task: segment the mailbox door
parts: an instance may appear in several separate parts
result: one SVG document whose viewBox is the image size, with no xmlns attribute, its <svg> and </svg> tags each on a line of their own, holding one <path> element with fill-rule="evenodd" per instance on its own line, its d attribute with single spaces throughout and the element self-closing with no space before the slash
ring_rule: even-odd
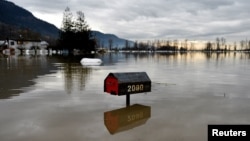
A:
<svg viewBox="0 0 250 141">
<path fill-rule="evenodd" d="M 109 94 L 117 95 L 118 93 L 118 83 L 116 78 L 111 76 L 107 78 L 106 82 L 105 86 L 106 84 L 105 88 L 106 86 L 106 92 L 111 93 Z"/>
</svg>

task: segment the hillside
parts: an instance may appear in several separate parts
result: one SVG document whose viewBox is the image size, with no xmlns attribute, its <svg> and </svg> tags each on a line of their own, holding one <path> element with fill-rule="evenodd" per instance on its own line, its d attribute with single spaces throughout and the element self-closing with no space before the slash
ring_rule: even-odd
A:
<svg viewBox="0 0 250 141">
<path fill-rule="evenodd" d="M 106 47 L 107 49 L 110 45 L 109 40 L 112 40 L 113 44 L 112 42 L 112 48 L 121 48 L 125 46 L 126 39 L 124 39 L 120 38 L 113 34 L 105 34 L 98 31 L 93 31 L 93 35 L 97 38 L 99 43 L 101 47 Z M 128 41 L 129 45 L 132 46 L 133 46 L 134 42 L 130 41 Z"/>
<path fill-rule="evenodd" d="M 48 40 L 52 40 L 52 41 L 58 38 L 58 34 L 60 30 L 54 25 L 47 22 L 39 19 L 35 17 L 32 13 L 25 9 L 19 6 L 18 6 L 11 2 L 4 0 L 0 0 L 0 39 L 11 38 L 17 38 L 21 35 L 25 38 L 41 38 L 48 41 Z M 112 40 L 112 48 L 116 48 L 116 47 L 120 48 L 125 46 L 125 44 L 126 40 L 124 39 L 119 38 L 115 35 L 111 34 L 105 34 L 98 31 L 93 31 L 93 35 L 98 39 L 100 46 L 105 47 L 109 47 L 109 40 Z M 131 46 L 134 43 L 131 41 L 128 42 Z"/>
<path fill-rule="evenodd" d="M 32 13 L 18 6 L 11 2 L 3 0 L 1 0 L 0 3 L 0 22 L 3 24 L 10 25 L 13 27 L 27 29 L 31 30 L 34 32 L 40 33 L 41 35 L 45 36 L 49 36 L 55 38 L 59 37 L 58 36 L 59 31 L 56 26 L 53 25 L 47 22 L 41 20 L 35 17 L 34 17 Z"/>
</svg>

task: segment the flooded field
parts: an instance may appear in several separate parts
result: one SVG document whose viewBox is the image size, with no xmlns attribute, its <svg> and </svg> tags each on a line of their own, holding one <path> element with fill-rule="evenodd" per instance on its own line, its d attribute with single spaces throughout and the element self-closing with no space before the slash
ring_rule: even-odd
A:
<svg viewBox="0 0 250 141">
<path fill-rule="evenodd" d="M 63 141 L 110 141 L 114 140 L 125 141 L 172 141 L 176 140 L 181 141 L 200 141 L 207 140 L 207 128 L 208 124 L 250 124 L 250 95 L 249 91 L 250 87 L 250 54 L 238 52 L 232 53 L 122 53 L 110 53 L 94 56 L 103 60 L 102 66 L 83 66 L 80 64 L 81 56 L 70 57 L 39 55 L 25 55 L 7 56 L 1 55 L 0 60 L 0 141 L 54 141 L 58 140 Z M 104 80 L 110 72 L 142 72 L 146 72 L 150 78 L 152 82 L 151 92 L 131 95 L 130 100 L 131 107 L 126 107 L 126 97 L 110 95 L 104 92 Z"/>
</svg>

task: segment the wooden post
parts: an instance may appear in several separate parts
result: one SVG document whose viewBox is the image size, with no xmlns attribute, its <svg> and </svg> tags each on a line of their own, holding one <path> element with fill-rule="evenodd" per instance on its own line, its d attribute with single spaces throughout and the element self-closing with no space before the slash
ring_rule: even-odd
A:
<svg viewBox="0 0 250 141">
<path fill-rule="evenodd" d="M 130 106 L 130 94 L 127 93 L 126 96 L 126 105 L 127 107 Z"/>
</svg>

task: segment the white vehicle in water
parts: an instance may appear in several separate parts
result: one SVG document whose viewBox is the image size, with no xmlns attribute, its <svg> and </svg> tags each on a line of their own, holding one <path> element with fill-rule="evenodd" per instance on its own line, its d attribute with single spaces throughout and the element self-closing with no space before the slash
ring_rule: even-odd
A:
<svg viewBox="0 0 250 141">
<path fill-rule="evenodd" d="M 87 66 L 98 66 L 102 64 L 102 60 L 98 58 L 82 58 L 80 62 L 82 65 Z"/>
</svg>

